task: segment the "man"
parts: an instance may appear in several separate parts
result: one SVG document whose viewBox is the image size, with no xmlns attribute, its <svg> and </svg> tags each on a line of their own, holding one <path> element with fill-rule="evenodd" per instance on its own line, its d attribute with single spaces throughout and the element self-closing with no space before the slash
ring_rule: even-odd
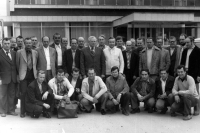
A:
<svg viewBox="0 0 200 133">
<path fill-rule="evenodd" d="M 137 49 L 136 44 L 136 40 L 133 38 L 130 39 L 130 40 L 132 44 L 132 49 L 133 51 Z"/>
<path fill-rule="evenodd" d="M 70 98 L 74 92 L 74 88 L 70 83 L 66 77 L 64 75 L 64 71 L 62 69 L 58 69 L 57 72 L 57 73 L 56 77 L 55 77 L 48 82 L 49 87 L 53 90 L 54 98 L 56 100 L 55 103 L 55 107 L 58 108 L 59 102 L 61 100 L 66 100 L 64 101 L 68 103 L 70 102 Z"/>
<path fill-rule="evenodd" d="M 57 64 L 56 57 L 56 52 L 54 48 L 50 47 L 49 46 L 49 42 L 50 40 L 48 36 L 46 36 L 42 37 L 42 39 L 43 47 L 40 47 L 36 49 L 38 53 L 37 70 L 41 70 L 45 71 L 45 75 L 46 81 L 47 82 L 51 79 L 56 76 L 56 68 Z"/>
<path fill-rule="evenodd" d="M 97 76 L 101 76 L 103 79 L 105 76 L 105 57 L 102 49 L 97 47 L 96 46 L 97 41 L 96 37 L 92 36 L 91 35 L 88 39 L 89 43 L 89 46 L 82 49 L 80 59 L 80 63 L 81 73 L 84 79 L 86 76 L 87 70 L 92 67 L 93 69 L 94 67 Z"/>
<path fill-rule="evenodd" d="M 29 115 L 33 118 L 39 118 L 40 115 L 43 114 L 43 116 L 47 118 L 51 118 L 51 117 L 50 113 L 54 98 L 53 91 L 44 80 L 45 80 L 45 71 L 39 70 L 37 72 L 37 79 L 34 80 L 28 87 L 26 96 L 25 100 L 26 110 Z"/>
<path fill-rule="evenodd" d="M 17 42 L 17 48 L 14 50 L 16 51 L 24 48 L 24 43 L 23 45 L 24 40 L 22 36 L 19 36 L 16 38 Z"/>
<path fill-rule="evenodd" d="M 132 109 L 131 113 L 139 113 L 140 111 L 139 104 L 140 102 L 144 102 L 145 111 L 146 110 L 148 110 L 148 113 L 153 113 L 153 108 L 155 104 L 155 100 L 154 96 L 155 92 L 155 84 L 154 80 L 149 77 L 149 70 L 147 69 L 142 69 L 140 74 L 141 76 L 137 78 L 131 87 L 131 101 Z"/>
<path fill-rule="evenodd" d="M 183 33 L 182 33 L 179 38 L 179 45 L 183 47 L 185 46 L 185 40 L 187 37 L 187 35 Z"/>
<path fill-rule="evenodd" d="M 124 68 L 124 61 L 123 57 L 122 52 L 119 48 L 115 47 L 115 38 L 111 37 L 108 39 L 108 43 L 109 47 L 103 50 L 105 56 L 106 68 L 106 77 L 109 77 L 111 75 L 111 71 L 110 71 L 113 66 L 117 66 L 119 69 L 120 74 L 123 74 Z"/>
<path fill-rule="evenodd" d="M 170 66 L 170 56 L 169 51 L 165 49 L 162 47 L 163 43 L 163 39 L 158 37 L 156 41 L 157 41 L 156 45 L 161 51 L 161 69 L 165 69 L 167 72 Z"/>
<path fill-rule="evenodd" d="M 10 49 L 15 51 L 17 47 L 17 43 L 15 42 L 17 42 L 15 37 L 12 37 L 10 40 L 11 44 Z"/>
<path fill-rule="evenodd" d="M 174 84 L 174 78 L 167 73 L 166 69 L 161 69 L 160 72 L 160 78 L 157 78 L 155 82 L 156 86 L 155 97 L 157 101 L 156 102 L 155 106 L 157 110 L 161 110 L 160 114 L 164 114 L 166 113 L 168 109 L 167 106 L 169 106 L 168 97 L 169 93 L 170 95 Z"/>
<path fill-rule="evenodd" d="M 99 38 L 99 46 L 97 46 L 103 50 L 108 47 L 105 43 L 105 36 L 104 35 L 100 35 Z"/>
<path fill-rule="evenodd" d="M 137 48 L 135 51 L 136 55 L 137 53 L 140 58 L 140 55 L 141 52 L 144 48 L 144 40 L 141 38 L 137 38 L 137 44 L 136 42 L 137 46 L 136 44 Z"/>
<path fill-rule="evenodd" d="M 174 78 L 176 75 L 176 69 L 180 62 L 180 59 L 181 47 L 177 45 L 177 42 L 175 37 L 174 36 L 170 36 L 169 39 L 169 44 L 170 46 L 166 48 L 169 52 L 170 54 L 170 65 L 168 71 L 169 75 L 173 76 Z"/>
<path fill-rule="evenodd" d="M 10 41 L 8 38 L 4 38 L 2 41 L 2 48 L 0 51 L 0 109 L 1 117 L 6 117 L 6 114 L 15 116 L 17 115 L 15 112 L 15 106 L 14 101 L 16 88 L 17 78 L 16 59 L 16 52 L 10 50 Z"/>
<path fill-rule="evenodd" d="M 126 46 L 125 48 L 122 36 L 117 36 L 116 39 L 116 44 L 117 48 L 121 49 L 121 51 L 122 51 L 126 50 Z"/>
<path fill-rule="evenodd" d="M 83 37 L 79 37 L 78 40 L 78 49 L 81 50 L 85 47 L 85 42 Z"/>
<path fill-rule="evenodd" d="M 191 111 L 191 107 L 193 107 L 197 106 L 199 100 L 199 96 L 197 91 L 194 79 L 190 76 L 186 74 L 186 70 L 185 66 L 181 65 L 177 67 L 177 69 L 178 77 L 176 77 L 174 85 L 172 91 L 172 95 L 169 96 L 169 101 L 171 105 L 171 116 L 176 116 L 176 112 L 183 111 L 183 116 L 184 114 L 183 120 L 188 120 L 192 119 Z M 197 115 L 196 112 L 194 112 L 194 115 Z"/>
<path fill-rule="evenodd" d="M 68 44 L 68 38 L 64 37 L 62 37 L 61 40 L 61 47 L 65 47 L 66 49 L 70 49 L 71 48 Z"/>
<path fill-rule="evenodd" d="M 126 77 L 126 80 L 129 86 L 130 87 L 133 83 L 136 78 L 137 76 L 138 78 L 139 72 L 139 57 L 132 49 L 132 45 L 131 41 L 127 41 L 126 44 L 126 50 L 122 52 L 124 61 L 124 73 Z"/>
<path fill-rule="evenodd" d="M 71 77 L 72 71 L 72 69 L 76 67 L 76 68 L 80 69 L 80 56 L 81 52 L 78 48 L 77 39 L 73 38 L 71 40 L 71 48 L 66 50 L 64 53 L 63 60 L 63 65 L 65 73 L 65 75 L 68 79 L 69 74 Z"/>
<path fill-rule="evenodd" d="M 109 99 L 106 104 L 106 107 L 107 109 L 113 111 L 111 112 L 116 112 L 116 107 L 120 108 L 119 107 L 119 104 L 121 104 L 122 115 L 123 114 L 127 116 L 129 115 L 129 104 L 130 98 L 129 87 L 126 81 L 125 77 L 119 74 L 119 68 L 116 66 L 115 66 L 111 68 L 111 71 L 112 75 L 106 79 L 106 84 L 108 91 Z"/>
<path fill-rule="evenodd" d="M 19 83 L 20 97 L 20 106 L 21 104 L 20 113 L 20 117 L 23 118 L 25 117 L 25 111 L 26 113 L 25 106 L 25 97 L 28 85 L 35 79 L 37 78 L 37 72 L 36 67 L 37 63 L 38 55 L 37 51 L 33 50 L 32 49 L 32 45 L 31 38 L 27 38 L 24 40 L 25 48 L 17 51 L 16 59 L 17 71 L 18 69 L 20 84 Z"/>
<path fill-rule="evenodd" d="M 143 69 L 148 69 L 150 73 L 150 75 L 149 75 L 155 82 L 155 80 L 159 74 L 159 70 L 161 67 L 161 53 L 160 49 L 155 46 L 154 45 L 153 39 L 149 37 L 148 39 L 147 37 L 147 47 L 141 51 L 141 54 L 139 64 L 139 71 L 141 71 Z"/>
<path fill-rule="evenodd" d="M 63 59 L 64 51 L 67 49 L 64 47 L 62 47 L 60 43 L 61 43 L 61 35 L 57 33 L 56 32 L 53 36 L 54 43 L 49 46 L 55 49 L 57 54 L 56 53 L 57 59 L 56 57 L 57 61 L 56 68 L 59 69 L 63 69 Z"/>
<path fill-rule="evenodd" d="M 83 80 L 82 85 L 81 92 L 83 96 L 83 98 L 80 103 L 81 103 L 86 110 L 87 113 L 91 113 L 92 109 L 94 108 L 93 105 L 94 103 L 96 107 L 96 110 L 101 112 L 102 115 L 105 115 L 106 113 L 105 107 L 107 99 L 108 99 L 108 94 L 106 93 L 107 89 L 106 85 L 104 83 L 100 77 L 99 76 L 95 76 L 96 74 L 95 69 L 93 68 L 89 68 L 88 71 L 88 77 Z"/>
<path fill-rule="evenodd" d="M 82 98 L 81 92 L 82 80 L 80 77 L 80 70 L 78 68 L 74 68 L 73 67 L 71 76 L 68 77 L 68 79 L 71 84 L 74 88 L 74 92 L 72 96 L 71 95 L 70 100 L 80 101 Z"/>
<path fill-rule="evenodd" d="M 37 37 L 36 36 L 32 36 L 31 39 L 32 45 L 32 49 L 34 49 L 34 50 L 39 47 L 39 43 Z"/>
</svg>

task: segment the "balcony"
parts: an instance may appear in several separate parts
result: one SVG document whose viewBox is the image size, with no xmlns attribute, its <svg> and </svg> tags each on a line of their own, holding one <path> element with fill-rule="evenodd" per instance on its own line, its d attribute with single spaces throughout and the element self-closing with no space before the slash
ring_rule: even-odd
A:
<svg viewBox="0 0 200 133">
<path fill-rule="evenodd" d="M 95 6 L 165 6 L 182 7 L 200 7 L 200 0 L 15 0 L 15 5 L 70 5 Z"/>
</svg>

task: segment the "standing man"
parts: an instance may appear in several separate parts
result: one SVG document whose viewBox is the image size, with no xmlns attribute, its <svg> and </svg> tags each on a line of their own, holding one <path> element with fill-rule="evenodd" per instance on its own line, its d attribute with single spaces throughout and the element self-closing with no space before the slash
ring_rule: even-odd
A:
<svg viewBox="0 0 200 133">
<path fill-rule="evenodd" d="M 116 44 L 117 48 L 121 49 L 121 51 L 122 51 L 126 50 L 126 46 L 125 48 L 122 36 L 117 36 L 116 39 Z"/>
<path fill-rule="evenodd" d="M 179 38 L 179 44 L 181 47 L 185 47 L 185 40 L 187 37 L 187 35 L 183 33 L 182 33 Z"/>
<path fill-rule="evenodd" d="M 134 80 L 138 77 L 139 73 L 139 57 L 132 49 L 132 45 L 131 41 L 127 41 L 126 44 L 126 50 L 122 52 L 124 61 L 124 73 L 126 77 L 126 80 L 129 86 L 129 87 L 133 84 Z"/>
<path fill-rule="evenodd" d="M 81 50 L 85 47 L 85 41 L 83 37 L 79 37 L 78 40 L 78 49 Z"/>
<path fill-rule="evenodd" d="M 20 103 L 21 106 L 20 111 L 20 117 L 23 118 L 25 117 L 25 111 L 26 113 L 25 106 L 25 97 L 28 85 L 35 79 L 37 78 L 37 72 L 36 68 L 38 56 L 37 51 L 33 50 L 32 49 L 32 45 L 31 38 L 25 38 L 24 42 L 25 46 L 25 49 L 22 49 L 17 51 L 16 60 L 17 68 L 19 75 L 20 84 L 19 85 L 20 95 L 21 93 L 20 98 L 21 102 Z"/>
<path fill-rule="evenodd" d="M 132 49 L 133 51 L 137 49 L 136 44 L 136 40 L 133 38 L 130 39 L 130 40 L 132 44 Z"/>
<path fill-rule="evenodd" d="M 163 43 L 163 39 L 161 38 L 157 38 L 157 40 L 155 41 L 157 41 L 156 45 L 161 51 L 161 69 L 165 69 L 167 72 L 170 66 L 170 56 L 169 51 L 165 49 L 162 47 Z"/>
<path fill-rule="evenodd" d="M 71 48 L 68 44 L 68 38 L 66 37 L 62 37 L 61 40 L 61 47 L 65 47 L 66 49 L 70 49 Z"/>
<path fill-rule="evenodd" d="M 81 73 L 84 78 L 86 77 L 86 74 L 89 68 L 94 68 L 97 76 L 101 76 L 101 78 L 104 78 L 105 76 L 105 57 L 102 49 L 97 47 L 96 46 L 97 41 L 96 37 L 92 36 L 91 35 L 88 39 L 89 43 L 89 46 L 82 49 L 81 54 L 80 61 Z"/>
<path fill-rule="evenodd" d="M 103 49 L 101 50 L 103 50 L 108 47 L 105 43 L 105 36 L 104 35 L 100 35 L 99 38 L 99 46 L 98 47 Z"/>
<path fill-rule="evenodd" d="M 113 66 L 117 66 L 119 69 L 119 73 L 122 74 L 123 74 L 124 68 L 124 61 L 123 57 L 122 52 L 119 48 L 115 47 L 115 38 L 111 37 L 108 39 L 108 43 L 109 47 L 105 49 L 104 49 L 103 53 L 104 51 L 106 66 L 106 77 L 109 77 L 111 75 L 111 71 L 110 71 Z"/>
<path fill-rule="evenodd" d="M 155 46 L 154 45 L 153 39 L 149 37 L 148 39 L 147 37 L 147 47 L 141 51 L 141 54 L 139 64 L 139 71 L 141 71 L 143 69 L 148 69 L 150 73 L 149 77 L 150 76 L 155 82 L 155 80 L 159 74 L 159 71 L 161 67 L 160 68 L 161 60 L 161 53 L 160 49 Z"/>
<path fill-rule="evenodd" d="M 19 36 L 16 38 L 17 42 L 17 48 L 14 50 L 16 51 L 24 48 L 24 43 L 23 45 L 24 40 L 22 36 Z"/>
<path fill-rule="evenodd" d="M 0 51 L 0 89 L 0 109 L 1 117 L 6 117 L 6 114 L 15 116 L 17 115 L 15 112 L 15 103 L 14 105 L 15 93 L 16 89 L 17 77 L 16 58 L 16 52 L 11 50 L 10 49 L 10 41 L 8 38 L 4 38 L 2 41 L 2 48 Z"/>
<path fill-rule="evenodd" d="M 39 44 L 38 40 L 36 36 L 32 36 L 31 39 L 32 45 L 32 49 L 34 49 L 34 50 L 39 47 L 40 47 Z"/>
<path fill-rule="evenodd" d="M 169 74 L 170 75 L 174 77 L 176 77 L 176 69 L 180 62 L 181 47 L 177 45 L 177 41 L 175 37 L 174 36 L 170 36 L 169 39 L 169 44 L 170 46 L 166 48 L 169 52 L 170 56 L 170 66 L 168 70 Z"/>
<path fill-rule="evenodd" d="M 14 37 L 13 36 L 10 40 L 11 44 L 10 49 L 15 51 L 17 47 L 16 38 Z"/>
<path fill-rule="evenodd" d="M 72 71 L 72 69 L 76 67 L 76 68 L 80 69 L 80 56 L 81 52 L 78 48 L 77 39 L 73 38 L 71 40 L 71 48 L 66 50 L 64 53 L 63 60 L 63 65 L 65 73 L 65 75 L 68 79 L 69 74 L 71 77 Z"/>
<path fill-rule="evenodd" d="M 144 48 L 144 40 L 141 38 L 137 38 L 137 44 L 136 42 L 137 46 L 136 44 L 137 48 L 135 51 L 138 55 L 140 57 L 141 52 Z"/>
<path fill-rule="evenodd" d="M 83 98 L 80 103 L 81 103 L 86 110 L 87 113 L 91 113 L 92 109 L 94 109 L 93 104 L 95 104 L 96 108 L 96 110 L 101 112 L 102 115 L 105 115 L 106 113 L 105 107 L 107 99 L 108 99 L 108 94 L 106 93 L 107 89 L 107 88 L 103 81 L 99 76 L 95 76 L 96 74 L 95 69 L 93 68 L 89 68 L 88 71 L 88 77 L 83 80 L 82 85 L 81 91 L 83 96 Z"/>
<path fill-rule="evenodd" d="M 184 111 L 183 112 L 184 117 L 183 120 L 188 120 L 192 119 L 191 111 L 191 107 L 193 107 L 197 106 L 199 100 L 199 96 L 197 91 L 194 79 L 191 76 L 187 75 L 185 66 L 181 65 L 177 67 L 177 69 L 178 77 L 176 77 L 174 85 L 172 91 L 172 95 L 169 96 L 169 101 L 171 105 L 171 115 L 172 117 L 176 116 L 176 112 L 180 111 Z M 194 114 L 195 116 L 197 112 L 194 112 Z"/>
<path fill-rule="evenodd" d="M 49 42 L 50 40 L 48 36 L 46 36 L 42 37 L 42 39 L 43 47 L 40 47 L 36 49 L 38 53 L 37 70 L 41 70 L 45 71 L 45 75 L 46 81 L 47 82 L 51 79 L 56 76 L 56 69 L 57 63 L 56 58 L 57 60 L 56 56 L 56 52 L 54 48 L 50 47 L 49 46 Z"/>
<path fill-rule="evenodd" d="M 129 87 L 126 81 L 125 77 L 119 74 L 119 68 L 115 66 L 111 68 L 111 71 L 112 75 L 106 79 L 106 84 L 108 91 L 109 99 L 106 104 L 106 107 L 107 109 L 113 111 L 111 112 L 116 112 L 116 108 L 119 108 L 119 104 L 121 104 L 122 115 L 123 114 L 127 116 L 129 115 L 129 104 L 130 98 Z"/>
</svg>

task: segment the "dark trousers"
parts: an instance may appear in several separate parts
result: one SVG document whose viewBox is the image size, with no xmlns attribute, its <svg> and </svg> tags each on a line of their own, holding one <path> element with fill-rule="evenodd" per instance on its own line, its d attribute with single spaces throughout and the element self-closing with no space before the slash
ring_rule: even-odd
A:
<svg viewBox="0 0 200 133">
<path fill-rule="evenodd" d="M 100 97 L 99 97 L 97 105 L 96 103 L 95 106 L 97 106 L 98 109 L 99 105 L 99 103 L 101 107 L 100 108 L 105 110 L 105 108 L 106 102 L 108 98 L 108 94 L 106 93 L 105 93 Z M 89 99 L 83 98 L 81 101 L 81 103 L 83 106 L 84 107 L 89 111 L 92 107 L 94 103 L 93 102 L 88 100 Z"/>
<path fill-rule="evenodd" d="M 191 107 L 195 107 L 197 104 L 199 99 L 195 98 L 194 96 L 185 94 L 186 95 L 179 95 L 180 99 L 180 102 L 178 103 L 175 102 L 175 99 L 173 95 L 171 95 L 167 98 L 169 98 L 169 103 L 171 103 L 171 113 L 183 111 L 183 114 L 187 116 L 187 115 L 191 115 Z"/>
<path fill-rule="evenodd" d="M 46 70 L 45 78 L 47 83 L 50 81 L 48 80 L 51 80 L 53 78 L 52 71 L 53 70 Z"/>
<path fill-rule="evenodd" d="M 129 110 L 129 104 L 131 96 L 132 95 L 128 92 L 124 94 L 122 94 L 120 101 L 120 103 L 118 104 L 121 104 L 121 108 L 125 110 Z M 108 100 L 106 103 L 106 109 L 110 110 L 111 112 L 115 112 L 119 105 L 118 106 L 117 104 L 117 108 L 116 106 L 113 102 L 112 100 Z"/>
<path fill-rule="evenodd" d="M 139 102 L 138 98 L 136 94 L 132 92 L 131 95 L 131 103 L 132 109 L 138 109 L 139 107 L 140 100 Z M 151 97 L 148 99 L 146 99 L 142 102 L 144 102 L 145 108 L 146 108 L 150 109 L 154 107 L 155 103 L 155 98 Z"/>
<path fill-rule="evenodd" d="M 21 99 L 20 103 L 21 107 L 20 109 L 20 113 L 23 114 L 26 112 L 25 107 L 25 98 L 27 90 L 28 85 L 35 79 L 30 80 L 32 79 L 29 79 L 25 80 L 27 79 L 20 81 L 20 101 Z"/>
<path fill-rule="evenodd" d="M 133 74 L 132 74 L 130 69 L 127 69 L 125 73 L 124 73 L 126 77 L 126 80 L 129 86 L 130 87 L 133 83 L 134 82 L 133 78 Z"/>
<path fill-rule="evenodd" d="M 12 82 L 8 84 L 4 84 L 0 85 L 0 113 L 3 113 L 7 114 L 5 113 L 15 112 L 15 105 L 14 100 L 15 98 L 16 84 L 11 81 Z"/>
<path fill-rule="evenodd" d="M 163 98 L 165 99 L 157 99 L 155 106 L 157 110 L 162 110 L 166 108 L 168 107 L 166 106 L 169 106 L 168 98 Z"/>
</svg>

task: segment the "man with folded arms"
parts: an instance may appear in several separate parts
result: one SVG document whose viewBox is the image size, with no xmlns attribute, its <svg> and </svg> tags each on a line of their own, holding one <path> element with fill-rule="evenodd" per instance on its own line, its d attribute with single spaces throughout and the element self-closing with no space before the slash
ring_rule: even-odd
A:
<svg viewBox="0 0 200 133">
<path fill-rule="evenodd" d="M 119 73 L 119 68 L 116 66 L 115 66 L 111 68 L 111 76 L 107 78 L 106 83 L 106 87 L 107 85 L 108 91 L 109 99 L 106 104 L 106 108 L 112 111 L 112 112 L 116 112 L 116 108 L 120 107 L 119 106 L 120 103 L 121 105 L 122 114 L 126 115 L 127 117 L 129 114 L 129 104 L 130 98 L 129 87 L 125 78 L 125 77 L 120 74 Z"/>
<path fill-rule="evenodd" d="M 172 117 L 176 116 L 176 112 L 184 111 L 183 112 L 184 117 L 183 120 L 188 120 L 192 119 L 191 111 L 191 107 L 196 107 L 198 103 L 199 97 L 199 95 L 198 95 L 194 79 L 190 76 L 186 74 L 186 70 L 185 66 L 181 65 L 177 67 L 177 71 L 178 77 L 176 77 L 174 85 L 172 91 L 172 95 L 169 96 L 169 101 L 171 104 L 171 115 Z M 194 115 L 196 115 L 196 112 L 194 112 Z"/>
<path fill-rule="evenodd" d="M 88 71 L 88 77 L 83 80 L 82 85 L 81 91 L 83 96 L 83 100 L 82 98 L 81 103 L 86 110 L 87 113 L 91 113 L 92 109 L 94 108 L 93 104 L 95 104 L 96 108 L 97 111 L 101 111 L 101 114 L 104 115 L 106 114 L 105 107 L 106 102 L 108 98 L 108 94 L 105 92 L 107 92 L 107 88 L 103 81 L 102 80 L 99 76 L 95 76 L 96 74 L 94 68 L 89 68 Z"/>
</svg>

